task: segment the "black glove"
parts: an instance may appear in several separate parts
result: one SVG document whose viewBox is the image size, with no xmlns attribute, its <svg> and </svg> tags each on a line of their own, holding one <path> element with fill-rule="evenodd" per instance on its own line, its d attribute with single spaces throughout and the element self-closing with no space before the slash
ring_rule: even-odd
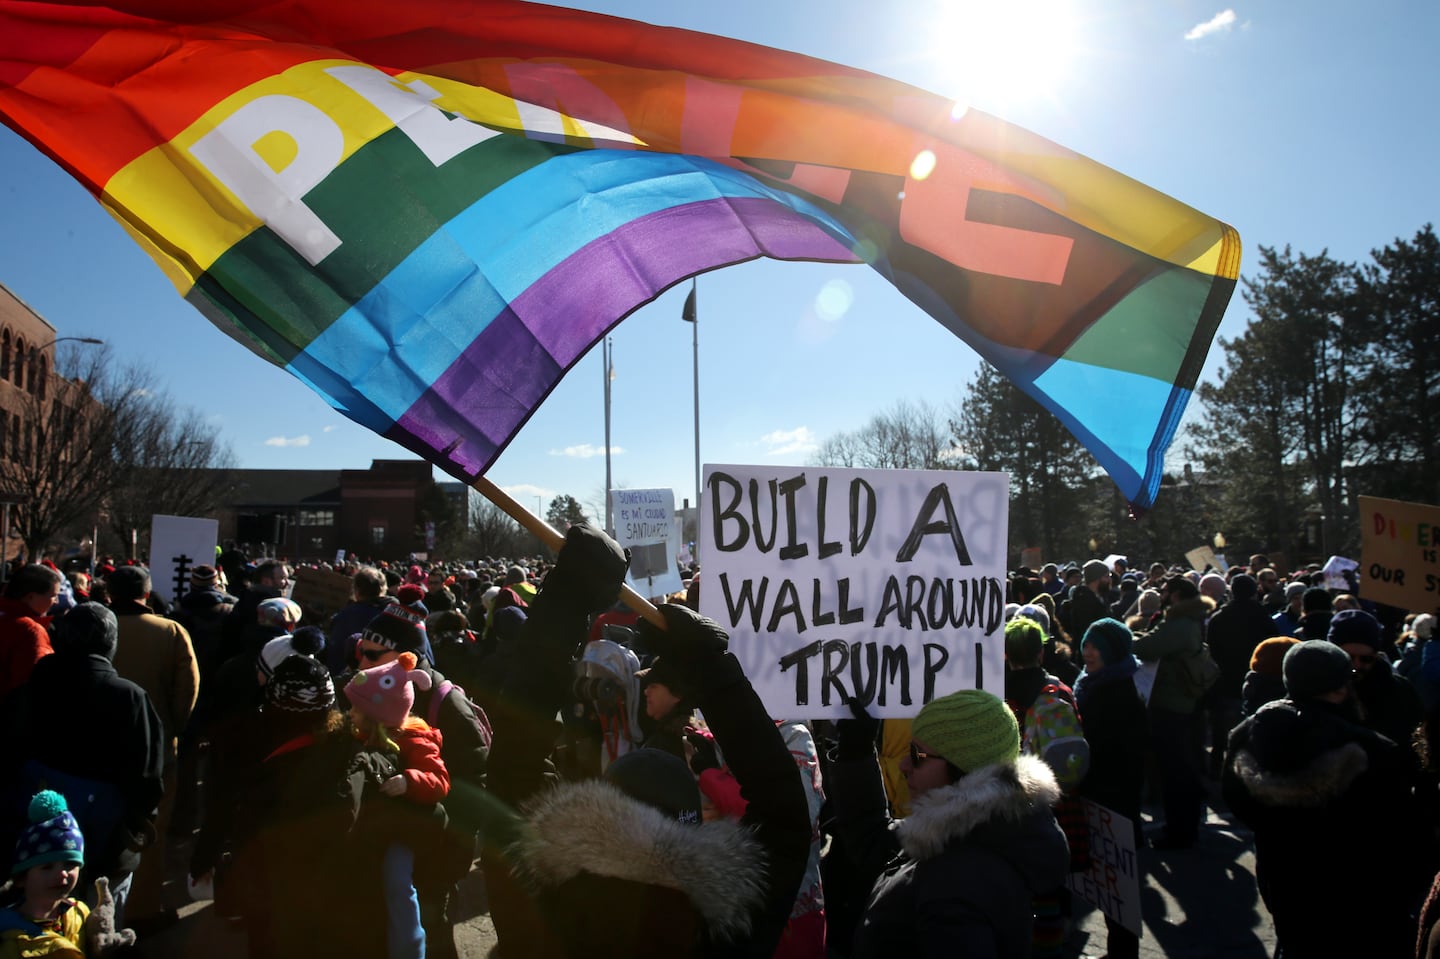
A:
<svg viewBox="0 0 1440 959">
<path fill-rule="evenodd" d="M 693 753 L 689 763 L 692 771 L 697 776 L 709 769 L 720 769 L 720 763 L 713 739 L 697 731 L 687 730 L 684 738 L 693 746 Z"/>
<path fill-rule="evenodd" d="M 880 720 L 870 715 L 864 705 L 854 698 L 849 698 L 846 703 L 849 707 L 853 718 L 837 720 L 835 724 L 837 740 L 835 759 L 840 760 L 848 760 L 869 758 L 873 753 L 880 728 Z"/>
<path fill-rule="evenodd" d="M 639 637 L 646 649 L 683 672 L 690 673 L 697 664 L 711 663 L 728 650 L 728 635 L 720 625 L 685 606 L 677 604 L 666 604 L 658 607 L 668 627 L 662 630 L 647 620 L 641 620 L 639 624 Z"/>
<path fill-rule="evenodd" d="M 616 603 L 629 563 L 629 553 L 603 532 L 584 524 L 570 526 L 554 568 L 547 574 L 543 582 L 541 594 L 551 601 L 587 614 L 604 610 Z"/>
</svg>

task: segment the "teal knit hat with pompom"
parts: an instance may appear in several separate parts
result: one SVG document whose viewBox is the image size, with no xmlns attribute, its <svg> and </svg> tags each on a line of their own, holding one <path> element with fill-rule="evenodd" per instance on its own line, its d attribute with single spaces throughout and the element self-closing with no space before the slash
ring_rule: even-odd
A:
<svg viewBox="0 0 1440 959">
<path fill-rule="evenodd" d="M 21 833 L 17 842 L 11 874 L 17 875 L 33 867 L 53 862 L 70 862 L 83 865 L 84 840 L 77 821 L 68 809 L 64 796 L 52 790 L 45 790 L 36 794 L 31 800 L 28 811 L 29 824 Z"/>
</svg>

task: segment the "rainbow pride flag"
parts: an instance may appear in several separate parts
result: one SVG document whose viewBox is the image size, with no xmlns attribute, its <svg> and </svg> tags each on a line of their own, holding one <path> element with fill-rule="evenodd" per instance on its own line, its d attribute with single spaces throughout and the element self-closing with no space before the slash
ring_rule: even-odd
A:
<svg viewBox="0 0 1440 959">
<path fill-rule="evenodd" d="M 1054 413 L 1095 455 L 1137 509 L 1149 507 L 1159 488 L 1162 462 L 1237 279 L 1241 244 L 1234 229 L 1097 163 L 1002 121 L 884 77 L 730 39 L 510 0 L 112 0 L 107 6 L 0 0 L 0 117 L 89 188 L 205 316 L 257 353 L 301 378 L 339 411 L 468 481 L 485 471 L 563 375 L 610 327 L 672 285 L 699 273 L 758 257 L 868 264 Z"/>
</svg>

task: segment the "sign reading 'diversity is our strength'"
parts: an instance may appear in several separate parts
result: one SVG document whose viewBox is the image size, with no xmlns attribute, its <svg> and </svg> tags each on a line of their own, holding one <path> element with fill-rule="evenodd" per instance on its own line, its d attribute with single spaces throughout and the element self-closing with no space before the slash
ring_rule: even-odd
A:
<svg viewBox="0 0 1440 959">
<path fill-rule="evenodd" d="M 1362 534 L 1362 554 L 1359 569 L 1359 587 L 1362 598 L 1418 612 L 1434 612 L 1440 608 L 1440 507 L 1361 495 L 1358 499 Z"/>
<path fill-rule="evenodd" d="M 1009 477 L 1003 473 L 706 465 L 701 512 L 701 611 L 727 628 L 731 646 L 772 716 L 791 719 L 848 717 L 845 700 L 853 695 L 880 717 L 912 717 L 926 701 L 959 689 L 979 687 L 1003 696 L 1003 619 Z"/>
</svg>

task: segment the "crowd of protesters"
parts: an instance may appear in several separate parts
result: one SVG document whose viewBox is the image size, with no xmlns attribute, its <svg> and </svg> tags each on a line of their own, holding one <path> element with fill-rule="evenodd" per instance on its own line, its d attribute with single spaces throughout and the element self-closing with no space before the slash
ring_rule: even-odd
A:
<svg viewBox="0 0 1440 959">
<path fill-rule="evenodd" d="M 767 715 L 718 624 L 697 614 L 701 571 L 688 568 L 682 593 L 656 599 L 664 628 L 616 604 L 628 557 L 604 533 L 576 525 L 556 558 L 489 558 L 472 562 L 315 565 L 350 580 L 350 601 L 329 609 L 296 587 L 297 569 L 280 558 L 249 561 L 233 549 L 192 570 L 177 602 L 164 602 L 144 565 L 99 563 L 93 577 L 34 563 L 12 569 L 0 601 L 0 713 L 10 733 L 0 751 L 0 846 L 12 860 L 0 903 L 0 957 L 137 952 L 176 919 L 181 898 L 205 899 L 242 929 L 251 956 L 455 957 L 452 893 L 471 870 L 482 869 L 501 956 L 867 956 L 907 952 L 1020 956 L 1063 955 L 1070 905 L 1065 876 L 1089 862 L 1082 801 L 1102 803 L 1180 870 L 1216 795 L 1254 832 L 1258 883 L 1285 958 L 1356 953 L 1377 956 L 1438 954 L 1440 770 L 1427 736 L 1440 706 L 1440 645 L 1431 653 L 1435 616 L 1373 606 L 1313 568 L 1281 573 L 1263 555 L 1223 572 L 1099 561 L 1014 571 L 1008 581 L 1004 695 L 969 689 L 933 699 L 911 720 L 875 720 L 856 702 L 850 718 L 834 723 Z M 1107 920 L 1109 956 L 1138 956 L 1139 936 Z M 1061 749 L 1036 744 L 1068 716 L 1076 728 Z M 1141 829 L 1147 788 L 1160 796 L 1154 831 Z"/>
</svg>

